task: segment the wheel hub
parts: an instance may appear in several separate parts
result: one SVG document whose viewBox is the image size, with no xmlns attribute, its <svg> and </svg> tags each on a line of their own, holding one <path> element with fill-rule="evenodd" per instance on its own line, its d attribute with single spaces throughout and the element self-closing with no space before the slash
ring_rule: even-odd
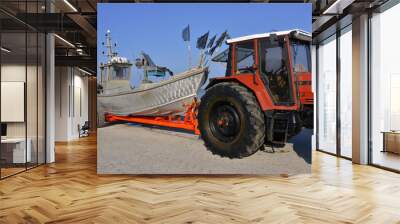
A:
<svg viewBox="0 0 400 224">
<path fill-rule="evenodd" d="M 210 122 L 211 130 L 216 137 L 220 140 L 226 142 L 232 141 L 238 134 L 240 129 L 240 120 L 239 115 L 236 110 L 232 105 L 224 104 L 215 106 L 211 113 Z"/>
</svg>

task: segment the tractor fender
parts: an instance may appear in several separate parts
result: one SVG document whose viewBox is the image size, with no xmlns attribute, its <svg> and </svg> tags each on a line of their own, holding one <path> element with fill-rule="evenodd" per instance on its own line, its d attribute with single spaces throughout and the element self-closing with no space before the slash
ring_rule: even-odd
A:
<svg viewBox="0 0 400 224">
<path fill-rule="evenodd" d="M 209 82 L 205 88 L 205 89 L 209 89 L 210 88 L 216 84 L 223 82 L 232 82 L 241 83 L 234 79 L 226 79 L 223 77 L 220 78 L 211 78 L 210 77 Z"/>
<path fill-rule="evenodd" d="M 230 82 L 237 83 L 249 90 L 258 100 L 258 97 L 256 93 L 255 93 L 253 89 L 249 88 L 245 83 L 243 83 L 239 80 L 234 78 L 226 77 L 216 77 L 218 78 L 213 78 L 209 79 L 209 83 L 208 84 L 205 88 L 205 90 L 206 90 L 219 83 L 226 82 Z M 261 107 L 259 100 L 258 103 Z"/>
<path fill-rule="evenodd" d="M 206 90 L 210 88 L 219 83 L 226 82 L 232 82 L 237 83 L 249 90 L 257 99 L 257 101 L 263 111 L 264 111 L 271 108 L 272 102 L 269 102 L 265 103 L 265 101 L 263 99 L 267 98 L 264 96 L 260 96 L 260 95 L 262 91 L 258 91 L 258 94 L 256 93 L 254 89 L 249 87 L 242 79 L 235 77 L 230 76 L 226 77 L 221 77 L 213 78 L 209 79 L 209 82 L 205 89 Z M 249 76 L 250 79 L 253 80 L 253 75 Z M 261 87 L 264 88 L 264 87 L 265 86 Z M 251 83 L 253 82 L 252 80 Z"/>
<path fill-rule="evenodd" d="M 234 78 L 219 77 L 217 78 L 213 78 L 209 79 L 209 82 L 205 88 L 206 90 L 219 83 L 226 82 L 232 82 L 237 83 L 244 87 L 252 92 L 253 95 L 256 95 L 253 90 L 239 80 Z"/>
</svg>

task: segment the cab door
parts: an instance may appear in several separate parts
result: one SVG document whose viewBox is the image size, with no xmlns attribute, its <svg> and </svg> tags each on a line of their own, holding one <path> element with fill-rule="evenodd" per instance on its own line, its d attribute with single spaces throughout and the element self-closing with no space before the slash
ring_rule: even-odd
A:
<svg viewBox="0 0 400 224">
<path fill-rule="evenodd" d="M 292 80 L 291 68 L 289 59 L 287 39 L 284 37 L 276 37 L 272 39 L 270 38 L 263 38 L 259 40 L 259 48 L 260 74 L 265 86 L 269 93 L 275 106 L 291 106 L 295 105 L 296 99 L 295 92 L 294 87 Z"/>
</svg>

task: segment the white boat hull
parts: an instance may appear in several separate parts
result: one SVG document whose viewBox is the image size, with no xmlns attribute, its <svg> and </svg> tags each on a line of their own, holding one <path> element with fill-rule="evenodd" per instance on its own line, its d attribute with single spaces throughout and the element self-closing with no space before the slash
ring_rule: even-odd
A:
<svg viewBox="0 0 400 224">
<path fill-rule="evenodd" d="M 109 92 L 105 89 L 103 93 L 98 94 L 98 106 L 99 126 L 102 126 L 105 114 L 110 113 L 115 115 L 144 116 L 162 116 L 166 115 L 179 114 L 185 111 L 186 107 L 184 106 L 190 104 L 196 96 L 199 89 L 207 79 L 207 68 L 198 68 L 173 76 L 172 78 L 156 83 L 151 83 L 143 84 L 138 88 L 127 90 L 120 92 L 111 91 Z"/>
</svg>

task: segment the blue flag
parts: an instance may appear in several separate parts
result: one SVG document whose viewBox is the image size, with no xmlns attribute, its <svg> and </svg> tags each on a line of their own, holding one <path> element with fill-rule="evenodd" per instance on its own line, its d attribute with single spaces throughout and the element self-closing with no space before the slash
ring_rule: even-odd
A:
<svg viewBox="0 0 400 224">
<path fill-rule="evenodd" d="M 209 32 L 206 33 L 197 39 L 197 43 L 196 47 L 199 49 L 204 49 L 206 46 L 208 38 Z"/>
<path fill-rule="evenodd" d="M 190 28 L 188 24 L 187 27 L 184 28 L 182 32 L 182 37 L 184 41 L 190 41 Z"/>
<path fill-rule="evenodd" d="M 216 35 L 214 35 L 209 41 L 209 42 L 207 46 L 207 48 L 211 48 L 212 47 L 214 42 L 216 38 Z"/>
<path fill-rule="evenodd" d="M 229 36 L 227 32 L 228 31 L 226 31 L 222 33 L 220 37 L 219 37 L 215 43 L 215 45 L 209 49 L 208 54 L 211 55 L 213 54 L 216 49 L 217 48 L 221 46 L 223 42 L 226 38 L 229 38 Z"/>
</svg>

